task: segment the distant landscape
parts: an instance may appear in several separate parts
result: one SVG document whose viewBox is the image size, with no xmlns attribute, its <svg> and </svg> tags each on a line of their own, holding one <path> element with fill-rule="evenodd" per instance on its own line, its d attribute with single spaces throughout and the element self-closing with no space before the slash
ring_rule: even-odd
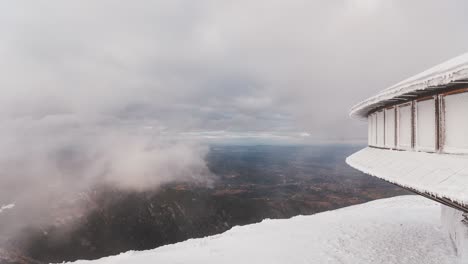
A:
<svg viewBox="0 0 468 264">
<path fill-rule="evenodd" d="M 184 182 L 173 183 L 151 191 L 139 192 L 131 192 L 103 186 L 91 190 L 85 195 L 81 194 L 77 202 L 84 203 L 92 212 L 84 215 L 72 210 L 73 206 L 63 206 L 51 205 L 51 212 L 58 219 L 47 226 L 29 228 L 12 238 L 8 238 L 0 250 L 0 263 L 21 260 L 25 262 L 59 262 L 80 259 L 93 259 L 130 250 L 144 250 L 182 241 L 191 238 L 207 236 L 223 232 L 234 226 L 255 223 L 267 218 L 288 218 L 298 215 L 306 215 L 356 204 L 380 198 L 409 194 L 405 190 L 354 170 L 345 164 L 345 157 L 363 147 L 356 145 L 278 146 L 228 146 L 216 145 L 211 148 L 206 160 L 211 171 L 216 177 L 212 186 L 201 186 Z M 14 217 L 13 209 L 10 217 Z"/>
</svg>

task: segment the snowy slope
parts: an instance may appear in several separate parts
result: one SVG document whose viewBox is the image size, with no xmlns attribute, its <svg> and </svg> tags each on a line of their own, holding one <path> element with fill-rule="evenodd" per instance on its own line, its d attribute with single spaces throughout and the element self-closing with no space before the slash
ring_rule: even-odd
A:
<svg viewBox="0 0 468 264">
<path fill-rule="evenodd" d="M 400 196 L 309 216 L 300 216 L 285 220 L 266 220 L 261 223 L 240 227 L 236 227 L 220 235 L 192 240 L 147 251 L 137 252 L 128 252 L 94 261 L 79 261 L 75 264 L 158 263 L 270 263 L 378 263 L 417 263 L 432 264 L 454 263 L 456 259 L 452 244 L 440 227 L 440 205 L 419 196 Z"/>
</svg>

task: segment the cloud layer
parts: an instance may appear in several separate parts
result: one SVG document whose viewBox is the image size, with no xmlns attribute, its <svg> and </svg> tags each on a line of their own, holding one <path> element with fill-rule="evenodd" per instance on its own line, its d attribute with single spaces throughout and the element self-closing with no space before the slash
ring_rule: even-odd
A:
<svg viewBox="0 0 468 264">
<path fill-rule="evenodd" d="M 125 2 L 84 0 L 76 3 L 57 1 L 19 1 L 1 4 L 0 29 L 2 34 L 0 71 L 2 116 L 6 118 L 30 117 L 41 118 L 50 115 L 103 115 L 144 126 L 161 127 L 175 132 L 220 130 L 233 131 L 306 131 L 322 139 L 344 139 L 362 137 L 364 131 L 347 118 L 347 110 L 356 102 L 406 77 L 464 51 L 468 40 L 464 12 L 467 4 L 462 1 L 450 1 L 442 4 L 438 1 L 378 1 L 356 0 L 328 1 L 221 1 L 139 1 Z"/>
</svg>

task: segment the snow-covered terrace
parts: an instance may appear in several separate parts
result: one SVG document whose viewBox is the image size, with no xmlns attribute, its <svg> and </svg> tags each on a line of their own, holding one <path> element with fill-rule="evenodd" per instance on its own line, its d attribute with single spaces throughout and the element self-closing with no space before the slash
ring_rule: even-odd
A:
<svg viewBox="0 0 468 264">
<path fill-rule="evenodd" d="M 463 211 L 468 212 L 468 53 L 439 65 L 401 82 L 358 104 L 352 108 L 350 115 L 356 118 L 369 120 L 369 147 L 362 150 L 347 159 L 349 165 L 366 173 L 396 184 Z"/>
<path fill-rule="evenodd" d="M 427 196 L 445 204 L 465 212 L 468 204 L 468 155 L 463 155 L 441 154 L 407 151 L 386 150 L 375 148 L 366 148 L 349 157 L 346 161 L 349 165 L 367 174 L 377 177 Z"/>
</svg>

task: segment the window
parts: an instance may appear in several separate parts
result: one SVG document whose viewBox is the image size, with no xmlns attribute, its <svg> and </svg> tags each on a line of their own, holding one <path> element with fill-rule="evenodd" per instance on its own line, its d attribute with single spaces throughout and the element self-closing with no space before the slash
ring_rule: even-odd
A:
<svg viewBox="0 0 468 264">
<path fill-rule="evenodd" d="M 412 107 L 411 103 L 410 103 L 399 106 L 398 107 L 398 148 L 403 149 L 411 149 L 412 145 Z"/>
<path fill-rule="evenodd" d="M 445 134 L 443 146 L 443 150 L 446 152 L 457 153 L 468 153 L 468 92 L 464 92 L 462 93 L 451 94 L 443 96 L 444 113 L 442 113 L 444 118 Z"/>
<path fill-rule="evenodd" d="M 385 147 L 388 148 L 395 148 L 395 136 L 396 124 L 395 113 L 395 109 L 393 106 L 392 108 L 386 109 L 385 112 Z"/>
<path fill-rule="evenodd" d="M 373 131 L 372 138 L 373 146 L 377 146 L 377 115 L 375 114 L 373 114 L 373 125 L 372 127 Z"/>
<path fill-rule="evenodd" d="M 430 99 L 418 101 L 416 103 L 416 121 L 415 142 L 415 146 L 417 150 L 426 151 L 436 151 L 437 134 L 436 131 L 437 128 L 436 123 L 436 103 L 434 98 L 430 98 Z"/>
<path fill-rule="evenodd" d="M 372 126 L 373 122 L 372 121 L 372 115 L 369 115 L 368 118 L 368 145 L 371 146 L 373 145 L 372 138 L 372 132 L 373 134 Z"/>
<path fill-rule="evenodd" d="M 385 145 L 385 121 L 384 110 L 377 112 L 376 117 L 377 122 L 376 127 L 377 131 L 376 132 L 376 137 L 377 143 L 376 141 L 376 146 L 380 147 L 384 147 Z"/>
<path fill-rule="evenodd" d="M 368 138 L 369 146 L 376 146 L 376 135 L 377 137 L 376 131 L 377 133 L 376 128 L 377 123 L 376 120 L 376 115 L 375 113 L 368 116 L 369 127 L 368 129 L 369 133 Z"/>
</svg>

